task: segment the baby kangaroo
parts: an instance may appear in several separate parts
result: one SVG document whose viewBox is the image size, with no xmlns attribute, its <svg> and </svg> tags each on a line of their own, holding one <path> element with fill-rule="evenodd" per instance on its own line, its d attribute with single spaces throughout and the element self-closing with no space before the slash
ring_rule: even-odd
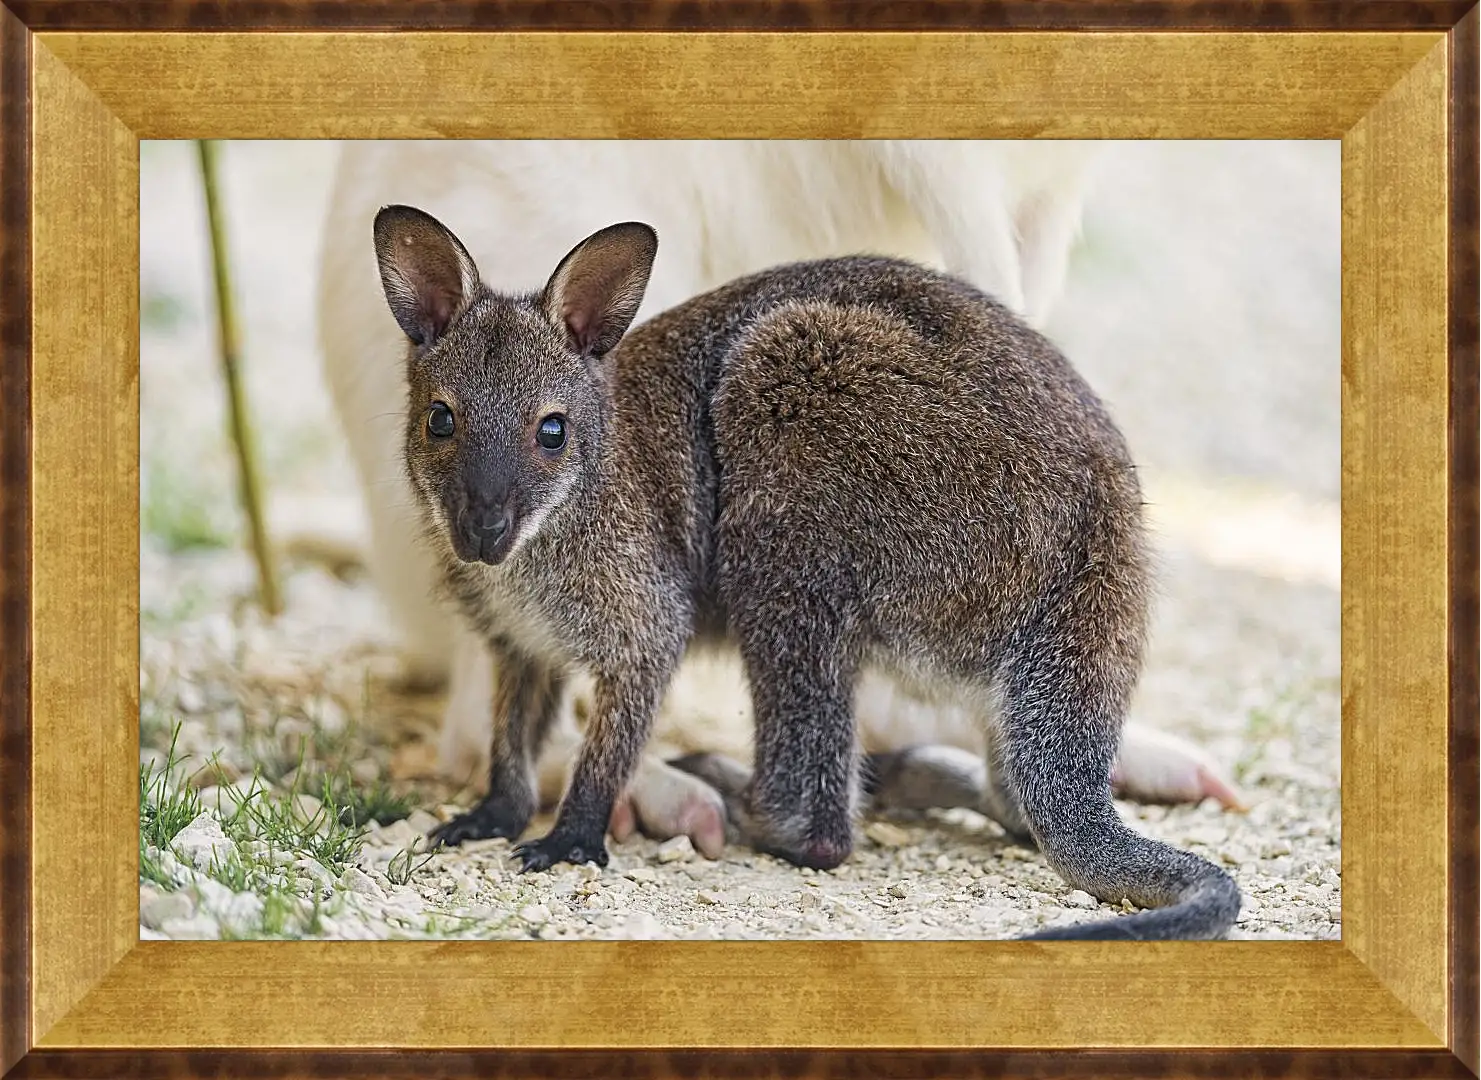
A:
<svg viewBox="0 0 1481 1080">
<path fill-rule="evenodd" d="M 741 279 L 673 308 L 628 333 L 655 259 L 657 235 L 644 223 L 613 224 L 576 245 L 538 292 L 510 296 L 490 291 L 460 241 L 433 217 L 407 206 L 384 207 L 374 220 L 375 245 L 388 306 L 409 339 L 405 466 L 446 586 L 499 663 L 489 795 L 433 836 L 443 842 L 522 833 L 535 807 L 531 760 L 556 713 L 565 677 L 581 670 L 596 684 L 583 744 L 553 831 L 515 848 L 528 871 L 561 861 L 606 863 L 605 831 L 614 802 L 633 771 L 670 678 L 691 646 L 736 646 L 751 686 L 756 724 L 753 773 L 738 804 L 742 834 L 754 845 L 803 866 L 833 868 L 850 855 L 860 782 L 852 694 L 868 669 L 968 706 L 983 718 L 991 768 L 986 808 L 1013 834 L 1034 840 L 1068 882 L 1103 899 L 1159 909 L 1039 937 L 1206 938 L 1226 933 L 1241 905 L 1235 882 L 1209 862 L 1131 832 L 1114 813 L 1110 777 L 1121 725 L 1141 661 L 1148 606 L 1148 571 L 1138 483 L 1125 443 L 1094 394 L 1053 346 L 992 299 L 955 279 L 893 258 L 852 257 L 786 265 Z"/>
</svg>

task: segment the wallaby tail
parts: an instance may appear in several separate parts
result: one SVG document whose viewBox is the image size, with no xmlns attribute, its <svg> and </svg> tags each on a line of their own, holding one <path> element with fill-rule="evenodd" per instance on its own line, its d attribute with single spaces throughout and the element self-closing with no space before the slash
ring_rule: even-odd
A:
<svg viewBox="0 0 1481 1080">
<path fill-rule="evenodd" d="M 1134 545 L 1108 527 L 1089 544 L 1090 564 L 1022 636 L 1002 674 L 1003 700 L 999 738 L 1005 794 L 1018 805 L 1024 823 L 1052 867 L 1073 886 L 1111 903 L 1129 902 L 1150 910 L 1105 921 L 1048 930 L 1030 936 L 1035 939 L 1161 940 L 1218 938 L 1226 935 L 1238 916 L 1242 898 L 1233 878 L 1207 860 L 1137 833 L 1119 819 L 1112 800 L 1111 772 L 1121 728 L 1139 668 L 1145 625 L 1145 587 Z"/>
<path fill-rule="evenodd" d="M 1120 823 L 1112 814 L 1110 820 L 1100 819 L 1100 833 L 1107 838 L 1095 844 L 1089 859 L 1079 851 L 1052 861 L 1072 881 L 1097 884 L 1109 900 L 1120 894 L 1154 910 L 1080 926 L 1054 928 L 1030 936 L 1034 939 L 1154 940 L 1214 938 L 1225 934 L 1238 915 L 1241 899 L 1237 886 L 1225 872 L 1203 859 L 1141 836 Z M 982 757 L 954 747 L 922 745 L 899 751 L 869 754 L 864 771 L 865 789 L 878 806 L 897 810 L 963 806 L 982 810 L 990 801 L 989 771 Z"/>
<path fill-rule="evenodd" d="M 1200 857 L 1139 835 L 1117 821 L 1103 832 L 1103 839 L 1088 859 L 1079 853 L 1071 868 L 1050 854 L 1050 860 L 1069 881 L 1109 902 L 1124 898 L 1149 910 L 1107 920 L 1045 930 L 1026 936 L 1030 940 L 1206 940 L 1224 937 L 1235 922 L 1241 908 L 1241 894 L 1235 882 L 1226 872 Z"/>
</svg>

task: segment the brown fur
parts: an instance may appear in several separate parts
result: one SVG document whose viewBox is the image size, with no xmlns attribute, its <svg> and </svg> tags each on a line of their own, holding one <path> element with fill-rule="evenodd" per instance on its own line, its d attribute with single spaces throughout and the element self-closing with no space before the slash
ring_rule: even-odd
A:
<svg viewBox="0 0 1481 1080">
<path fill-rule="evenodd" d="M 525 690 L 578 670 L 595 677 L 595 701 L 569 790 L 552 834 L 517 849 L 530 869 L 562 860 L 606 862 L 603 835 L 615 800 L 635 767 L 665 688 L 693 642 L 733 643 L 743 658 L 755 705 L 755 775 L 731 803 L 748 842 L 806 866 L 833 867 L 850 854 L 860 782 L 851 702 L 859 672 L 872 668 L 968 704 L 982 715 L 992 761 L 989 807 L 1015 833 L 1034 839 L 1067 880 L 1104 898 L 1170 908 L 1078 930 L 1092 936 L 1208 936 L 1223 933 L 1238 911 L 1238 889 L 1213 865 L 1130 832 L 1115 816 L 1109 783 L 1119 732 L 1141 660 L 1148 608 L 1148 571 L 1139 486 L 1123 439 L 1092 392 L 1053 346 L 994 301 L 958 280 L 894 259 L 857 257 L 787 265 L 737 281 L 672 309 L 628 333 L 657 247 L 651 228 L 631 223 L 606 228 L 572 250 L 540 293 L 509 297 L 488 292 L 456 238 L 420 211 L 394 206 L 377 216 L 376 237 L 389 304 L 411 339 L 406 465 L 451 596 L 516 674 L 496 726 L 490 796 L 442 830 L 439 839 L 518 833 L 534 805 L 527 777 L 545 709 L 521 705 Z M 427 426 L 440 401 L 454 412 L 457 433 L 439 438 Z M 536 434 L 557 421 L 567 440 L 557 451 L 541 447 Z"/>
</svg>

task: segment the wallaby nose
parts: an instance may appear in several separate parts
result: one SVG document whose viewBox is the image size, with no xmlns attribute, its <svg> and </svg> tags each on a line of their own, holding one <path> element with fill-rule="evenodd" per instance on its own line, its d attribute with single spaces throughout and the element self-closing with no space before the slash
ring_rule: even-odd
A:
<svg viewBox="0 0 1481 1080">
<path fill-rule="evenodd" d="M 501 539 L 510 526 L 512 517 L 509 508 L 504 508 L 470 512 L 469 523 L 481 539 L 493 543 Z"/>
</svg>

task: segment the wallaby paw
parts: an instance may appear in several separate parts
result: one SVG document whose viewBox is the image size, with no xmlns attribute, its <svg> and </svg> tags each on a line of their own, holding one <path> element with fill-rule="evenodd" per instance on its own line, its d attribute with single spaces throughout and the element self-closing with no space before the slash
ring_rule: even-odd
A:
<svg viewBox="0 0 1481 1080">
<path fill-rule="evenodd" d="M 608 833 L 615 841 L 624 842 L 633 836 L 637 829 L 637 817 L 630 798 L 625 794 L 615 802 L 608 826 Z"/>
<path fill-rule="evenodd" d="M 697 851 L 709 859 L 719 858 L 726 841 L 726 807 L 721 794 L 702 780 L 656 760 L 645 759 L 625 794 L 614 807 L 608 830 L 616 840 L 625 840 L 638 830 L 652 839 L 664 840 L 681 835 L 687 836 Z"/>
<path fill-rule="evenodd" d="M 1247 808 L 1244 796 L 1203 750 L 1184 738 L 1155 729 L 1128 724 L 1123 733 L 1121 748 L 1112 772 L 1113 791 L 1119 797 L 1145 803 L 1196 803 L 1212 797 L 1225 809 L 1239 811 Z"/>
<path fill-rule="evenodd" d="M 833 870 L 850 856 L 853 846 L 852 827 L 847 819 L 829 824 L 798 821 L 774 822 L 752 811 L 742 824 L 741 831 L 747 842 L 755 849 L 782 859 L 797 866 L 820 870 Z"/>
<path fill-rule="evenodd" d="M 601 867 L 605 867 L 609 860 L 603 839 L 599 837 L 594 841 L 562 833 L 558 829 L 547 836 L 517 844 L 511 853 L 521 861 L 521 871 L 527 873 L 541 871 L 561 862 L 567 862 L 578 865 L 591 861 Z"/>
<path fill-rule="evenodd" d="M 785 860 L 797 866 L 818 870 L 831 870 L 843 863 L 852 853 L 852 840 L 839 842 L 835 839 L 811 838 L 796 844 L 779 844 L 774 842 L 758 841 L 755 846 L 759 850 Z"/>
<path fill-rule="evenodd" d="M 484 800 L 468 812 L 458 815 L 434 829 L 428 836 L 430 846 L 457 846 L 465 841 L 494 838 L 516 839 L 524 830 L 533 814 L 532 808 L 518 806 L 509 800 L 492 797 Z"/>
</svg>

